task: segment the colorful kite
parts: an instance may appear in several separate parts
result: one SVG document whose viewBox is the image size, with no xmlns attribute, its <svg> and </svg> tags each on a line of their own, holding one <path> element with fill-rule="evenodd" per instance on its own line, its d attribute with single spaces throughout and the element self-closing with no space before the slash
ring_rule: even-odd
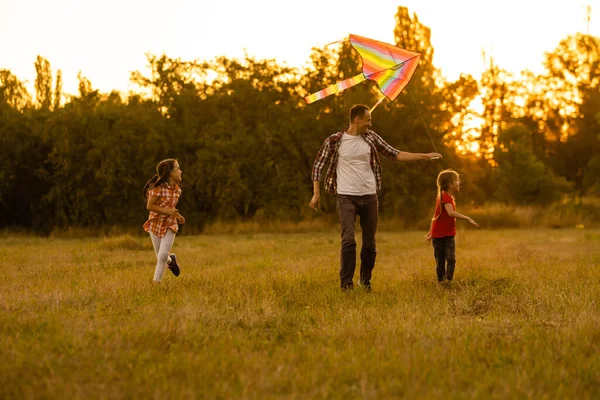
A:
<svg viewBox="0 0 600 400">
<path fill-rule="evenodd" d="M 420 53 L 410 51 L 375 40 L 351 34 L 349 38 L 350 43 L 362 58 L 362 73 L 333 85 L 306 97 L 304 101 L 308 104 L 349 88 L 368 79 L 376 82 L 383 96 L 371 110 L 375 108 L 386 96 L 391 102 L 398 96 L 409 82 L 417 67 L 421 56 Z"/>
</svg>

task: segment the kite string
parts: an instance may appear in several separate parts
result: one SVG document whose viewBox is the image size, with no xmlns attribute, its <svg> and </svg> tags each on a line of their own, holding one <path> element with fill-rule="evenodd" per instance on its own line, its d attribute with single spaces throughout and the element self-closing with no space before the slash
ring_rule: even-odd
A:
<svg viewBox="0 0 600 400">
<path fill-rule="evenodd" d="M 328 43 L 323 46 L 326 47 L 336 44 L 345 42 L 349 39 L 343 39 L 345 40 L 340 40 Z"/>
<path fill-rule="evenodd" d="M 377 102 L 370 110 L 371 114 L 375 108 L 385 99 L 385 96 L 382 96 Z"/>
<path fill-rule="evenodd" d="M 433 141 L 431 135 L 418 106 L 412 94 L 412 92 L 407 90 L 408 91 L 410 96 L 417 109 L 419 115 L 425 127 L 431 142 L 433 146 L 435 152 L 437 152 L 437 150 Z"/>
</svg>

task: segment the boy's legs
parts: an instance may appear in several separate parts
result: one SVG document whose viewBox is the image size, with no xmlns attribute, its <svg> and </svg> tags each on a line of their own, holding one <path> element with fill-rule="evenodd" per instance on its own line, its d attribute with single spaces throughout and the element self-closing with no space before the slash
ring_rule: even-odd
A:
<svg viewBox="0 0 600 400">
<path fill-rule="evenodd" d="M 439 282 L 443 281 L 445 277 L 445 259 L 446 261 L 445 252 L 445 238 L 432 238 L 432 242 L 434 249 L 434 255 L 436 262 L 436 268 L 437 278 Z"/>
<path fill-rule="evenodd" d="M 337 194 L 337 206 L 341 231 L 341 244 L 340 267 L 340 283 L 342 289 L 349 289 L 353 288 L 353 279 L 356 263 L 355 225 L 357 209 L 356 204 L 350 196 Z"/>
<path fill-rule="evenodd" d="M 447 262 L 446 279 L 451 280 L 453 279 L 456 261 L 455 258 L 455 239 L 452 235 L 452 237 L 447 237 L 444 245 L 444 250 L 445 258 Z"/>
</svg>

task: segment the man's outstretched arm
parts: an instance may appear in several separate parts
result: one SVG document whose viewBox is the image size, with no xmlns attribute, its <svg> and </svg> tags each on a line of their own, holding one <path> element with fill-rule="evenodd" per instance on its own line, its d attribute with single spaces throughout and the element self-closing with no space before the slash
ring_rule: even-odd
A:
<svg viewBox="0 0 600 400">
<path fill-rule="evenodd" d="M 396 161 L 411 161 L 426 160 L 439 158 L 443 157 L 438 153 L 413 153 L 401 151 L 396 155 Z"/>
<path fill-rule="evenodd" d="M 413 161 L 434 159 L 441 158 L 441 154 L 437 153 L 415 153 L 405 152 L 398 150 L 391 146 L 382 138 L 374 132 L 371 132 L 372 137 L 375 145 L 378 151 L 385 156 L 393 160 L 398 161 Z"/>
</svg>

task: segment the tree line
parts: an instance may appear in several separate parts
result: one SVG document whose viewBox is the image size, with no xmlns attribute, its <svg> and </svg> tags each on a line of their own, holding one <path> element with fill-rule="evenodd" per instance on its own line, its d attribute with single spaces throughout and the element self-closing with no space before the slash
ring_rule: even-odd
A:
<svg viewBox="0 0 600 400">
<path fill-rule="evenodd" d="M 126 95 L 120 92 L 100 93 L 80 72 L 77 95 L 63 94 L 61 71 L 53 72 L 49 61 L 38 55 L 36 60 L 35 99 L 28 93 L 23 82 L 8 70 L 0 70 L 0 208 L 0 227 L 16 226 L 47 232 L 58 227 L 141 226 L 147 215 L 141 189 L 160 159 L 177 157 L 183 171 L 184 192 L 179 207 L 192 226 L 200 228 L 211 221 L 268 218 L 298 221 L 312 217 L 307 206 L 312 193 L 311 165 L 323 139 L 347 125 L 349 107 L 358 103 L 373 105 L 380 95 L 370 81 L 306 106 L 303 97 L 360 72 L 360 58 L 347 42 L 335 48 L 314 49 L 303 71 L 268 60 L 216 58 L 210 61 L 189 61 L 148 53 L 148 70 L 132 72 L 131 80 L 139 89 Z M 392 103 L 384 101 L 373 113 L 373 129 L 398 149 L 413 152 L 441 151 L 445 158 L 436 162 L 395 164 L 383 158 L 384 180 L 380 200 L 380 213 L 409 220 L 430 214 L 435 193 L 435 178 L 441 169 L 452 168 L 462 173 L 464 201 L 479 205 L 491 202 L 546 205 L 566 195 L 580 196 L 600 193 L 600 38 L 577 33 L 564 39 L 545 58 L 546 73 L 539 75 L 526 71 L 515 77 L 489 59 L 489 66 L 479 80 L 467 74 L 454 81 L 446 81 L 434 64 L 430 30 L 404 7 L 398 7 L 394 31 L 395 45 L 422 53 L 421 63 L 406 90 Z M 324 211 L 335 214 L 334 198 L 325 195 Z"/>
</svg>

